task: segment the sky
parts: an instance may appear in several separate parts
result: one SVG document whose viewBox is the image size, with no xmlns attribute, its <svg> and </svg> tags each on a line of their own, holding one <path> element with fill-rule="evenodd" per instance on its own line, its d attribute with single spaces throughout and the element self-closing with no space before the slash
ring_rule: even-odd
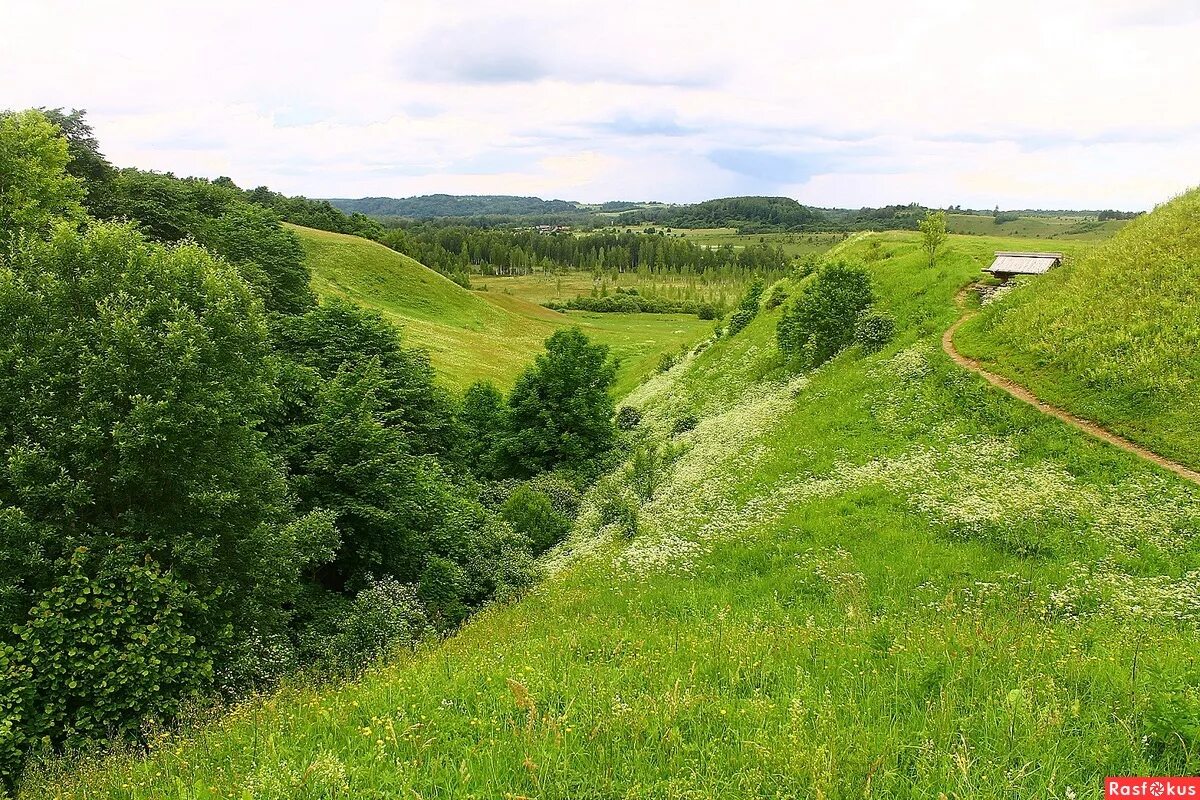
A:
<svg viewBox="0 0 1200 800">
<path fill-rule="evenodd" d="M 1200 0 L 866 0 L 565 2 L 561 0 L 338 2 L 86 2 L 0 0 L 0 109 L 40 106 L 86 109 L 105 153 L 114 164 L 211 177 L 313 197 L 405 196 L 428 193 L 529 195 L 592 202 L 621 199 L 684 202 L 746 194 L 790 196 L 808 205 L 846 207 L 917 202 L 933 207 L 1147 209 L 1200 182 Z"/>
</svg>

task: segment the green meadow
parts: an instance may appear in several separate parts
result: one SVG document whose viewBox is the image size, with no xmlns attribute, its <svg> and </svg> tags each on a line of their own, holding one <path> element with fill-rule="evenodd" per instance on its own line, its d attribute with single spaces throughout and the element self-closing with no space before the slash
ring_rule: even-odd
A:
<svg viewBox="0 0 1200 800">
<path fill-rule="evenodd" d="M 368 239 L 289 225 L 301 238 L 313 276 L 313 287 L 321 297 L 340 297 L 376 311 L 402 328 L 406 342 L 426 349 L 441 381 L 453 389 L 464 389 L 476 380 L 488 380 L 507 388 L 542 348 L 542 342 L 557 329 L 575 324 L 595 339 L 608 345 L 622 363 L 618 373 L 618 390 L 627 392 L 655 369 L 662 354 L 686 348 L 712 330 L 712 324 L 687 315 L 559 313 L 539 306 L 533 293 L 494 291 L 498 279 L 488 279 L 489 292 L 472 292 L 410 258 Z"/>
<path fill-rule="evenodd" d="M 994 217 L 990 215 L 950 213 L 948 217 L 948 228 L 951 233 L 988 236 L 1012 236 L 1039 239 L 1098 241 L 1110 237 L 1126 225 L 1128 220 L 1098 220 L 1094 217 L 1076 216 L 1026 215 L 1010 220 L 997 223 Z"/>
<path fill-rule="evenodd" d="M 941 333 L 959 316 L 954 297 L 1000 249 L 1037 249 L 1029 239 L 953 235 L 935 267 L 927 267 L 917 233 L 855 234 L 827 254 L 866 264 L 882 309 L 897 321 L 897 336 L 881 353 L 850 349 L 808 375 L 784 371 L 773 340 L 780 309 L 764 310 L 738 335 L 707 341 L 673 369 L 622 385 L 623 402 L 643 409 L 643 430 L 665 453 L 653 492 L 640 506 L 636 534 L 600 522 L 605 493 L 627 492 L 632 466 L 622 466 L 589 495 L 570 537 L 545 559 L 546 579 L 520 601 L 492 605 L 447 640 L 396 653 L 354 680 L 330 685 L 295 679 L 277 693 L 240 704 L 223 717 L 156 740 L 149 755 L 118 755 L 35 773 L 22 788 L 27 798 L 630 798 L 1099 797 L 1102 776 L 1200 773 L 1200 717 L 1195 640 L 1200 617 L 1200 490 L 1127 453 L 1110 448 L 1015 400 L 954 365 L 938 346 Z M 433 350 L 440 369 L 474 369 L 503 331 L 552 330 L 559 320 L 518 313 L 517 297 L 493 306 L 484 294 L 457 293 L 427 277 L 454 320 L 423 319 L 403 283 L 332 257 L 328 236 L 302 232 L 322 294 L 343 294 L 401 320 L 412 342 L 436 342 L 435 325 L 468 332 L 461 363 Z M 1089 242 L 1062 242 L 1075 264 L 1017 291 L 981 316 L 977 338 L 1043 330 L 1001 312 L 1046 286 L 1058 309 L 1100 293 L 1081 271 L 1101 257 Z M 1178 236 L 1174 225 L 1150 220 L 1134 224 L 1111 247 L 1131 247 L 1130 236 Z M 631 320 L 612 320 L 611 342 L 630 334 Z M 691 414 L 695 429 L 673 435 L 676 422 Z M 599 339 L 605 321 L 581 317 Z M 787 292 L 803 292 L 804 281 L 786 281 Z"/>
</svg>

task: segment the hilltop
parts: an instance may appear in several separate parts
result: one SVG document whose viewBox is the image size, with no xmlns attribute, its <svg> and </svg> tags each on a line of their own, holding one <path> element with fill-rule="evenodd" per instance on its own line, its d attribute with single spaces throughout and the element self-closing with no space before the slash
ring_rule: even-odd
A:
<svg viewBox="0 0 1200 800">
<path fill-rule="evenodd" d="M 1020 240 L 955 236 L 936 267 L 927 268 L 917 235 L 902 232 L 853 236 L 827 256 L 866 262 L 881 310 L 896 320 L 897 337 L 878 354 L 853 347 L 811 374 L 783 372 L 773 344 L 780 309 L 763 309 L 743 332 L 719 340 L 632 392 L 661 458 L 632 537 L 604 521 L 609 496 L 634 492 L 632 463 L 591 492 L 571 537 L 547 561 L 552 576 L 519 603 L 492 606 L 448 640 L 381 663 L 360 680 L 325 688 L 299 683 L 140 759 L 120 758 L 78 771 L 56 784 L 29 784 L 26 796 L 152 796 L 166 785 L 196 797 L 283 796 L 384 797 L 404 794 L 489 797 L 948 796 L 995 797 L 1091 796 L 1105 774 L 1193 774 L 1199 770 L 1193 661 L 1200 602 L 1195 590 L 1200 492 L 1139 458 L 1105 446 L 987 386 L 943 355 L 938 338 L 959 314 L 953 299 L 998 249 L 1021 247 Z M 1171 229 L 1160 220 L 1145 223 L 1147 241 Z M 812 285 L 805 277 L 781 284 L 793 296 Z M 1063 248 L 1084 264 L 1086 246 L 1068 242 Z"/>
<path fill-rule="evenodd" d="M 1200 192 L 1196 189 L 1127 224 L 1114 238 L 1084 253 L 1038 281 L 1026 283 L 987 308 L 956 335 L 957 348 L 996 371 L 1023 384 L 1040 397 L 1193 467 L 1200 464 Z"/>
</svg>

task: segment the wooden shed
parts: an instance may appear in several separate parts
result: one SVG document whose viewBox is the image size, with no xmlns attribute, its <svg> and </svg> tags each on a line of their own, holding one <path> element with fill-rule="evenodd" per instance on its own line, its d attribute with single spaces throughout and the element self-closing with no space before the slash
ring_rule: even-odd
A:
<svg viewBox="0 0 1200 800">
<path fill-rule="evenodd" d="M 1002 251 L 995 253 L 995 258 L 991 266 L 983 269 L 1002 280 L 1006 281 L 1017 275 L 1040 275 L 1061 264 L 1063 257 L 1063 253 L 1041 252 L 1016 252 Z"/>
</svg>

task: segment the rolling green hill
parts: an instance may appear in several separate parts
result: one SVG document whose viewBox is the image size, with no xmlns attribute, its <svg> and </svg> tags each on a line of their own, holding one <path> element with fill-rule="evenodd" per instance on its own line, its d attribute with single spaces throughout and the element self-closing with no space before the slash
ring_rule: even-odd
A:
<svg viewBox="0 0 1200 800">
<path fill-rule="evenodd" d="M 1192 467 L 1200 467 L 1200 189 L 1170 201 L 1152 213 L 1129 223 L 1117 236 L 1060 269 L 1024 285 L 988 307 L 960 331 L 955 341 L 961 352 L 984 361 L 990 368 L 1027 386 L 1039 397 L 1085 418 L 1095 420 L 1118 433 Z"/>
<path fill-rule="evenodd" d="M 1200 491 L 1134 457 L 1096 442 L 998 391 L 949 362 L 938 339 L 957 314 L 953 297 L 1008 240 L 953 236 L 938 266 L 929 269 L 913 233 L 853 236 L 832 254 L 867 261 L 882 309 L 897 319 L 897 339 L 872 356 L 853 348 L 807 376 L 781 373 L 773 346 L 778 310 L 761 312 L 747 329 L 641 385 L 628 399 L 644 409 L 646 430 L 672 449 L 632 537 L 601 521 L 606 496 L 629 491 L 620 472 L 592 493 L 569 541 L 548 560 L 551 577 L 522 601 L 487 609 L 446 642 L 399 654 L 356 681 L 334 686 L 297 684 L 157 746 L 148 758 L 124 756 L 29 780 L 25 797 L 497 797 L 558 798 L 865 797 L 1096 797 L 1102 775 L 1195 774 L 1200 768 L 1195 652 Z M 671 437 L 673 423 L 686 413 L 699 416 L 695 430 Z M 1143 237 L 1178 233 L 1148 221 Z"/>
<path fill-rule="evenodd" d="M 506 388 L 541 349 L 543 340 L 561 326 L 578 325 L 590 336 L 608 345 L 621 362 L 616 389 L 619 395 L 629 391 L 655 368 L 661 355 L 697 341 L 711 330 L 712 324 L 688 315 L 614 314 L 562 314 L 503 294 L 468 291 L 414 260 L 368 239 L 289 225 L 301 238 L 313 276 L 313 287 L 321 297 L 341 297 L 377 311 L 402 327 L 407 342 L 427 349 L 440 379 L 450 387 L 461 389 L 482 378 Z"/>
<path fill-rule="evenodd" d="M 952 214 L 948 215 L 948 230 L 953 233 L 992 236 L 1014 236 L 1026 238 L 1042 238 L 1060 240 L 1084 240 L 1095 241 L 1109 238 L 1126 225 L 1128 221 L 1116 219 L 1102 221 L 1083 215 L 1022 215 L 1013 220 L 997 223 L 991 215 L 977 214 Z"/>
</svg>

